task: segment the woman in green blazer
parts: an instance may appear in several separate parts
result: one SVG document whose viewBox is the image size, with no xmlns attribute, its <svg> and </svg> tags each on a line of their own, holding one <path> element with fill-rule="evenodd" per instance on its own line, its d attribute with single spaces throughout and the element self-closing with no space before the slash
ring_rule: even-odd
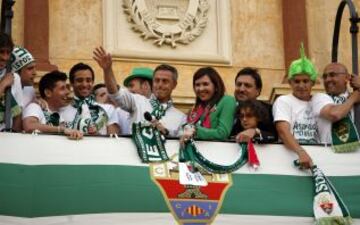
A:
<svg viewBox="0 0 360 225">
<path fill-rule="evenodd" d="M 196 101 L 194 106 L 190 112 L 187 119 L 188 124 L 191 125 L 193 132 L 185 132 L 183 138 L 185 142 L 188 139 L 192 136 L 199 139 L 208 140 L 226 140 L 229 136 L 232 128 L 234 115 L 236 104 L 235 100 L 233 97 L 225 95 L 225 86 L 220 76 L 216 70 L 211 67 L 203 67 L 196 71 L 193 77 L 193 87 L 196 97 Z"/>
</svg>

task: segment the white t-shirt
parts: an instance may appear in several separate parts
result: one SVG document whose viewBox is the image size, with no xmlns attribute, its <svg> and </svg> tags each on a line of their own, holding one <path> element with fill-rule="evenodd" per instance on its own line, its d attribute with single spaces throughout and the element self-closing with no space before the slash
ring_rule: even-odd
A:
<svg viewBox="0 0 360 225">
<path fill-rule="evenodd" d="M 115 110 L 114 106 L 113 106 L 109 104 L 104 104 L 94 103 L 96 104 L 103 108 L 106 113 L 108 118 L 107 125 L 108 126 L 114 124 L 116 124 L 118 120 L 117 114 Z M 65 121 L 73 121 L 75 118 L 77 111 L 78 110 L 71 105 L 68 105 L 62 109 L 62 113 L 61 115 Z M 107 127 L 105 126 L 101 128 L 98 133 L 102 135 L 107 135 Z"/>
<path fill-rule="evenodd" d="M 36 97 L 35 90 L 33 86 L 26 86 L 22 88 L 23 96 L 23 108 L 27 107 L 32 101 L 33 103 Z"/>
<path fill-rule="evenodd" d="M 34 117 L 38 119 L 41 124 L 46 124 L 46 119 L 43 111 L 39 105 L 35 103 L 30 103 L 24 110 L 22 117 L 24 119 L 28 117 Z M 62 109 L 60 109 L 58 113 L 59 113 L 60 119 L 59 121 L 60 123 L 65 122 L 63 118 L 62 117 Z M 54 113 L 50 111 L 49 111 L 49 113 Z M 70 122 L 72 121 L 68 121 L 66 122 Z"/>
<path fill-rule="evenodd" d="M 322 108 L 328 104 L 333 104 L 331 98 L 325 94 L 319 93 L 315 93 L 312 97 L 310 101 L 303 101 L 297 98 L 291 94 L 287 95 L 281 96 L 276 100 L 273 106 L 273 111 L 274 121 L 285 121 L 289 123 L 291 131 L 297 141 L 301 144 L 314 144 L 322 142 L 327 138 L 322 134 L 326 132 L 326 128 L 322 126 L 317 126 L 320 118 L 320 112 Z"/>
<path fill-rule="evenodd" d="M 131 128 L 131 121 L 130 114 L 119 107 L 118 108 L 117 106 L 116 111 L 118 115 L 118 123 L 120 127 L 121 131 L 121 134 L 126 135 L 130 135 L 132 133 Z"/>
<path fill-rule="evenodd" d="M 16 73 L 13 73 L 14 77 L 14 81 L 11 87 L 11 92 L 16 102 L 20 107 L 22 110 L 23 102 L 23 96 L 21 82 L 20 76 Z M 0 70 L 0 79 L 6 74 L 6 70 L 4 68 L 1 72 Z M 5 128 L 5 121 L 1 122 L 0 123 L 0 131 Z"/>
<path fill-rule="evenodd" d="M 144 121 L 144 113 L 147 112 L 151 113 L 153 109 L 149 99 L 144 96 L 138 94 L 134 94 L 130 92 L 125 88 L 120 88 L 116 94 L 110 96 L 122 109 L 130 113 L 131 124 L 137 122 Z M 160 121 L 163 125 L 169 132 L 169 136 L 177 137 L 182 126 L 186 121 L 186 117 L 184 113 L 177 109 L 173 105 L 167 109 L 165 114 Z"/>
</svg>

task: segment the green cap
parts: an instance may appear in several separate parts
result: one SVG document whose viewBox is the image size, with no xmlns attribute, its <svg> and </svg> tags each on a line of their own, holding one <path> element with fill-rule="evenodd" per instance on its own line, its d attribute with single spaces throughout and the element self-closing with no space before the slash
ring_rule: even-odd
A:
<svg viewBox="0 0 360 225">
<path fill-rule="evenodd" d="M 315 81 L 317 78 L 317 73 L 314 64 L 306 57 L 304 48 L 303 43 L 301 43 L 300 52 L 300 58 L 292 62 L 289 68 L 288 77 L 288 79 L 293 79 L 295 75 L 303 74 L 308 75 L 312 81 Z"/>
<path fill-rule="evenodd" d="M 136 67 L 138 68 L 134 68 L 129 76 L 125 79 L 123 84 L 127 87 L 128 86 L 130 81 L 135 78 L 139 78 L 146 79 L 152 81 L 153 77 L 153 70 L 151 68 L 145 67 Z"/>
</svg>

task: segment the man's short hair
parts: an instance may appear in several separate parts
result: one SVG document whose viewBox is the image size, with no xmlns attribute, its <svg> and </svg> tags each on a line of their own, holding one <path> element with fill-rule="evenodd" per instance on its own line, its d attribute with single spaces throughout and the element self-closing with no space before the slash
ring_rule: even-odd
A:
<svg viewBox="0 0 360 225">
<path fill-rule="evenodd" d="M 46 98 L 45 91 L 46 89 L 53 90 L 55 87 L 57 82 L 60 81 L 65 81 L 65 83 L 67 79 L 67 75 L 64 73 L 56 70 L 54 71 L 53 71 L 44 75 L 41 79 L 39 83 L 39 92 L 42 98 Z"/>
<path fill-rule="evenodd" d="M 90 71 L 92 75 L 92 79 L 94 82 L 95 77 L 93 69 L 88 65 L 81 62 L 79 63 L 74 65 L 70 70 L 69 75 L 69 79 L 71 83 L 74 83 L 75 75 L 75 74 L 77 71 L 86 70 L 90 70 Z"/>
<path fill-rule="evenodd" d="M 12 51 L 14 47 L 14 44 L 10 36 L 2 32 L 0 32 L 0 48 L 9 48 L 11 52 Z"/>
<path fill-rule="evenodd" d="M 157 66 L 154 71 L 154 75 L 155 75 L 157 71 L 161 70 L 170 71 L 172 73 L 174 81 L 177 81 L 178 77 L 178 72 L 176 68 L 170 65 L 166 64 L 162 64 L 158 66 Z"/>
<path fill-rule="evenodd" d="M 249 67 L 244 67 L 246 68 L 241 69 L 237 74 L 235 78 L 235 83 L 238 78 L 238 77 L 243 76 L 250 76 L 254 79 L 255 83 L 257 89 L 261 92 L 262 88 L 262 80 L 260 74 L 259 74 L 257 69 Z"/>
<path fill-rule="evenodd" d="M 94 95 L 96 91 L 101 88 L 106 88 L 106 85 L 103 83 L 98 83 L 100 84 L 96 84 L 93 88 L 92 92 L 93 92 Z"/>
</svg>

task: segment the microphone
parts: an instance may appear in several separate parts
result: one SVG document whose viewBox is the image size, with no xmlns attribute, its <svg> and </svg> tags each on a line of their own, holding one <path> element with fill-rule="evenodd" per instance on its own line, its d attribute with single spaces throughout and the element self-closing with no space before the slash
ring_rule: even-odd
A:
<svg viewBox="0 0 360 225">
<path fill-rule="evenodd" d="M 152 116 L 147 110 L 144 114 L 145 121 L 146 120 L 150 122 L 154 122 L 152 121 L 156 120 L 154 116 Z"/>
<path fill-rule="evenodd" d="M 153 124 L 160 132 L 162 134 L 166 136 L 170 133 L 169 132 L 166 128 L 162 126 L 160 122 L 154 117 L 156 116 L 151 115 L 147 110 L 144 114 L 144 116 L 145 120 L 146 120 Z M 161 126 L 158 126 L 159 125 Z"/>
</svg>

